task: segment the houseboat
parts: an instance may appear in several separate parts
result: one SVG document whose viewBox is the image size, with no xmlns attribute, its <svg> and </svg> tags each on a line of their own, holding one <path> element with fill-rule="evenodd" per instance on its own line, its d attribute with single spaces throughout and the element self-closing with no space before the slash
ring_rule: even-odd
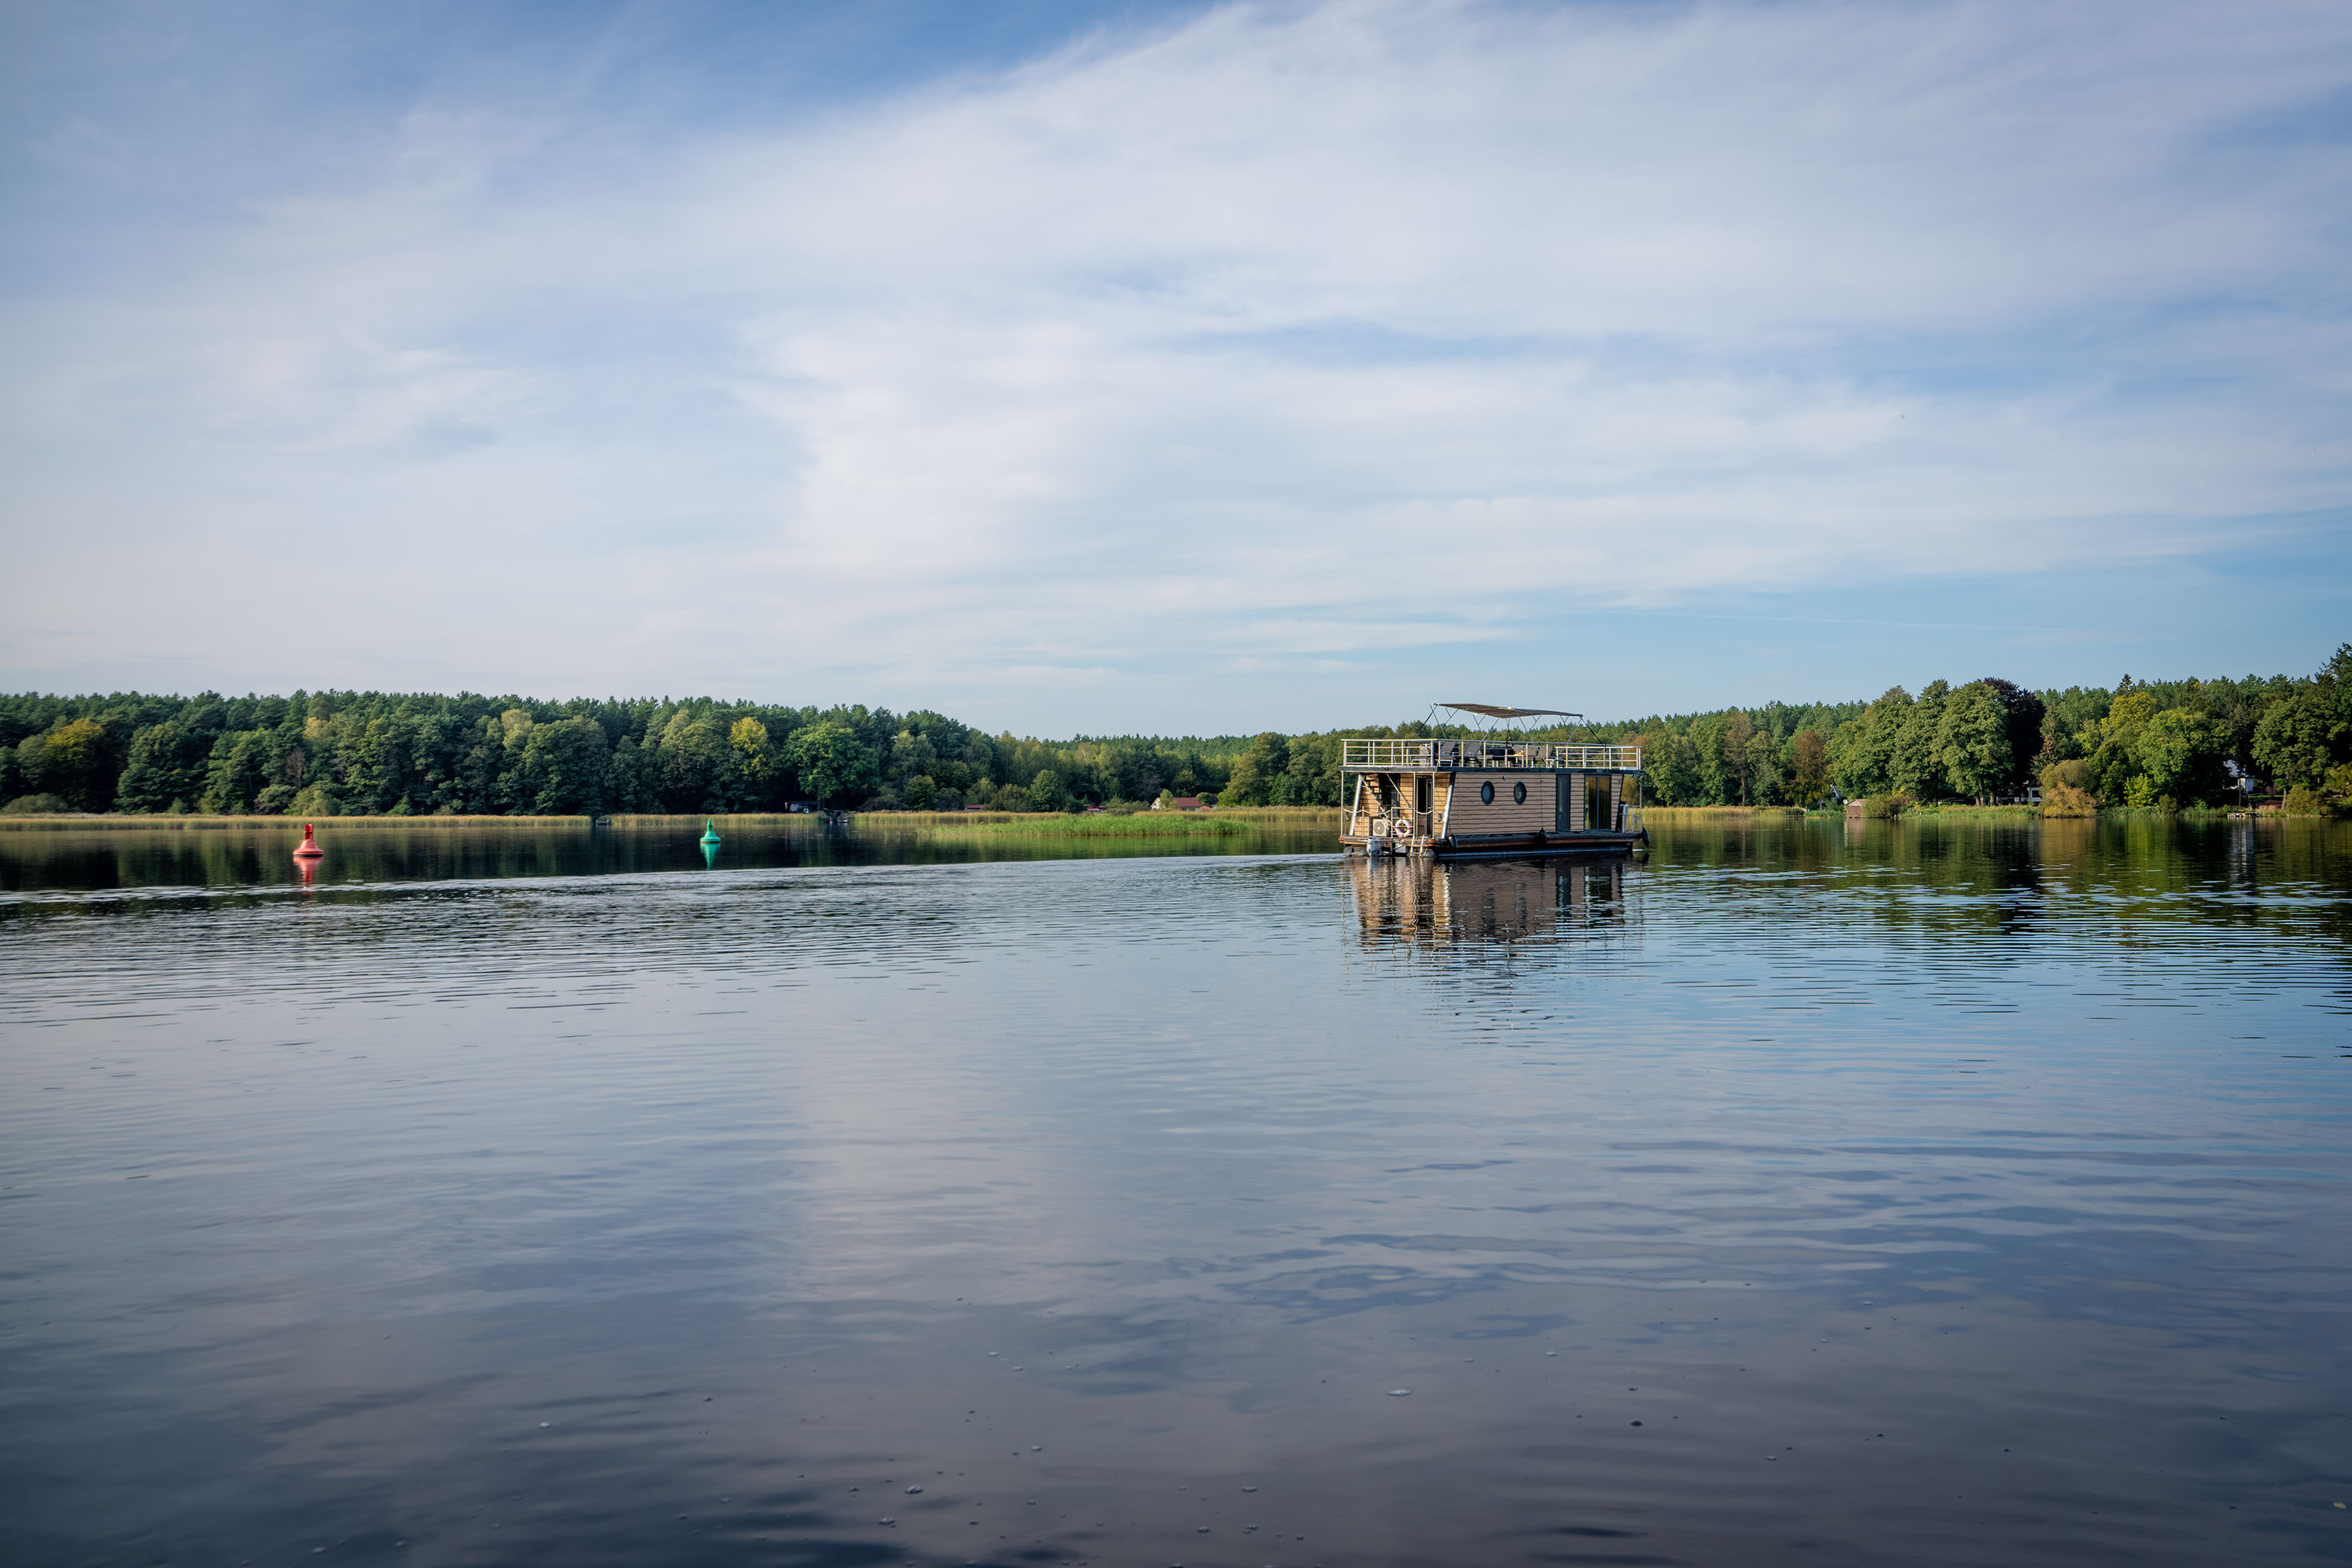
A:
<svg viewBox="0 0 2352 1568">
<path fill-rule="evenodd" d="M 1581 719 L 1566 711 L 1475 703 L 1439 703 L 1432 709 L 1487 721 L 1481 733 L 1460 739 L 1344 739 L 1341 769 L 1356 780 L 1343 844 L 1350 854 L 1428 856 L 1439 858 L 1566 854 L 1627 854 L 1648 842 L 1640 821 L 1641 747 L 1529 741 L 1524 727 L 1539 719 Z"/>
</svg>

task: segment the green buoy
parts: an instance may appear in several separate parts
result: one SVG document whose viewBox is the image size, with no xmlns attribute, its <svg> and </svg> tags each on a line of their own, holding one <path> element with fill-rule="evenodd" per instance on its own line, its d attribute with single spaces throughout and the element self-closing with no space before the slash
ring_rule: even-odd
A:
<svg viewBox="0 0 2352 1568">
<path fill-rule="evenodd" d="M 720 836 L 716 832 L 714 820 L 706 818 L 706 830 L 698 842 L 706 848 L 715 848 L 721 843 Z"/>
</svg>

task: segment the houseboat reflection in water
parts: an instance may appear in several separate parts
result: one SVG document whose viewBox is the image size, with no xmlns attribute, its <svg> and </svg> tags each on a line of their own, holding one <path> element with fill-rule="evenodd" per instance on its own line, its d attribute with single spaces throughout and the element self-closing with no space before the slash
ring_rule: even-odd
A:
<svg viewBox="0 0 2352 1568">
<path fill-rule="evenodd" d="M 1627 898 L 1632 862 L 1622 858 L 1592 862 L 1544 858 L 1442 861 L 1430 857 L 1349 858 L 1347 862 L 1360 931 L 1367 939 L 1432 943 L 1505 942 L 1548 937 L 1586 928 L 1625 928 L 1633 921 Z"/>
</svg>

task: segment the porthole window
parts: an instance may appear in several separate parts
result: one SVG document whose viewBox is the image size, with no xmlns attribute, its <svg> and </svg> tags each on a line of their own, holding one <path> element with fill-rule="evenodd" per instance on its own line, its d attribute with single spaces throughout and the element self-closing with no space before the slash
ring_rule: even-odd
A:
<svg viewBox="0 0 2352 1568">
<path fill-rule="evenodd" d="M 1513 796 L 1515 804 L 1525 805 L 1527 798 L 1527 787 L 1523 781 L 1513 785 Z"/>
<path fill-rule="evenodd" d="M 1480 786 L 1480 796 L 1482 804 L 1492 805 L 1495 798 L 1495 790 L 1492 782 L 1483 782 Z"/>
</svg>

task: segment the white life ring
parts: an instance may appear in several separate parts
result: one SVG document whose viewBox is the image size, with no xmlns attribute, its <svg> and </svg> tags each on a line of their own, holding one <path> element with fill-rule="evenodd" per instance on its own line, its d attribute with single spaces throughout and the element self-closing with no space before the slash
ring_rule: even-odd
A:
<svg viewBox="0 0 2352 1568">
<path fill-rule="evenodd" d="M 1406 838 L 1412 836 L 1412 826 L 1409 818 L 1399 816 L 1393 823 L 1391 829 L 1391 836 L 1397 838 Z"/>
</svg>

